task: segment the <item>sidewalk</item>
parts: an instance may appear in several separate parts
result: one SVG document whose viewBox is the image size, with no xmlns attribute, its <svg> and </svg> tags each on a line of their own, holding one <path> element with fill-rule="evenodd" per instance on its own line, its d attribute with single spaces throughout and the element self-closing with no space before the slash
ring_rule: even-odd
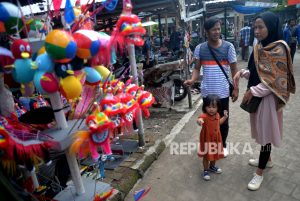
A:
<svg viewBox="0 0 300 201">
<path fill-rule="evenodd" d="M 142 200 L 145 201 L 180 201 L 187 200 L 191 201 L 206 200 L 216 201 L 221 200 L 231 200 L 241 201 L 245 200 L 258 201 L 264 200 L 279 201 L 293 201 L 300 200 L 300 148 L 299 144 L 300 140 L 300 127 L 299 123 L 300 115 L 300 108 L 298 104 L 300 101 L 300 95 L 298 91 L 291 98 L 289 103 L 284 110 L 284 127 L 283 142 L 280 148 L 272 147 L 272 158 L 275 165 L 265 171 L 264 180 L 261 188 L 257 191 L 252 192 L 247 189 L 247 185 L 256 169 L 248 165 L 249 158 L 258 156 L 260 147 L 251 139 L 250 134 L 249 116 L 246 112 L 242 111 L 239 107 L 246 84 L 246 80 L 242 80 L 240 88 L 240 97 L 237 103 L 231 105 L 230 133 L 228 138 L 230 155 L 217 163 L 223 170 L 222 175 L 211 175 L 211 182 L 204 181 L 201 176 L 202 170 L 202 164 L 195 151 L 190 154 L 178 155 L 170 153 L 172 145 L 166 148 L 145 174 L 142 179 L 138 182 L 125 199 L 127 201 L 132 201 L 134 192 L 144 188 L 152 187 L 150 191 Z M 193 143 L 198 142 L 200 128 L 194 123 L 197 116 L 201 111 L 199 107 L 198 109 L 175 138 L 173 143 Z M 299 91 L 300 81 L 300 53 L 296 52 L 294 69 L 296 84 Z M 246 63 L 242 62 L 238 66 L 245 67 Z"/>
</svg>

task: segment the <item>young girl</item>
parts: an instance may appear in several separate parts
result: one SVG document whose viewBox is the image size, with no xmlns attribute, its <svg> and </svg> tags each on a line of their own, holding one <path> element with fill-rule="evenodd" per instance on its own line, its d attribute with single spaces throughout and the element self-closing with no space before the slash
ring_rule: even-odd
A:
<svg viewBox="0 0 300 201">
<path fill-rule="evenodd" d="M 198 152 L 198 156 L 203 158 L 203 168 L 204 166 L 203 179 L 206 180 L 210 180 L 209 171 L 215 173 L 221 174 L 222 170 L 215 165 L 216 161 L 224 157 L 223 150 L 222 139 L 220 131 L 220 125 L 225 122 L 228 117 L 228 111 L 224 110 L 224 115 L 221 119 L 218 110 L 220 107 L 220 101 L 218 95 L 209 95 L 203 99 L 203 105 L 202 109 L 203 113 L 198 117 L 197 122 L 202 127 L 200 135 L 200 148 Z"/>
</svg>

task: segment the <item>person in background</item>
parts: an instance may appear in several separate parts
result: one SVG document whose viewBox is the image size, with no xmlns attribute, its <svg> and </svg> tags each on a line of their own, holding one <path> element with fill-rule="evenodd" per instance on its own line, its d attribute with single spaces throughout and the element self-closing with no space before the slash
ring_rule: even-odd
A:
<svg viewBox="0 0 300 201">
<path fill-rule="evenodd" d="M 255 174 L 248 184 L 248 190 L 258 190 L 260 187 L 263 180 L 263 173 L 266 167 L 270 169 L 273 165 L 271 158 L 271 152 L 272 144 L 277 147 L 281 144 L 283 133 L 282 134 L 283 122 L 283 106 L 285 106 L 289 99 L 290 93 L 295 93 L 296 88 L 294 79 L 290 53 L 287 45 L 284 41 L 280 40 L 282 31 L 279 22 L 279 18 L 273 13 L 269 12 L 265 12 L 256 17 L 255 22 L 255 35 L 259 42 L 255 47 L 250 57 L 248 64 L 248 69 L 241 69 L 234 77 L 234 83 L 235 87 L 238 87 L 240 78 L 243 77 L 248 79 L 247 91 L 245 92 L 242 103 L 249 103 L 253 97 L 260 97 L 261 100 L 255 113 L 250 113 L 251 136 L 261 147 L 259 159 L 249 159 L 249 165 L 257 167 Z M 276 81 L 280 78 L 280 82 Z"/>
<path fill-rule="evenodd" d="M 291 51 L 292 63 L 293 61 L 296 50 L 297 42 L 297 38 L 300 38 L 297 34 L 296 27 L 296 21 L 295 19 L 292 19 L 288 20 L 288 23 L 286 27 L 283 32 L 283 38 L 286 42 L 290 48 Z"/>
<path fill-rule="evenodd" d="M 219 19 L 215 17 L 213 17 L 204 22 L 204 27 L 207 37 L 207 42 L 202 43 L 196 46 L 194 53 L 194 56 L 196 63 L 192 73 L 192 78 L 183 83 L 188 86 L 193 86 L 194 82 L 198 80 L 199 78 L 201 66 L 202 66 L 203 72 L 202 80 L 201 85 L 201 94 L 203 98 L 203 101 L 206 101 L 207 96 L 210 94 L 214 94 L 219 96 L 221 104 L 220 108 L 220 116 L 223 117 L 224 115 L 223 111 L 226 110 L 229 116 L 229 96 L 230 98 L 229 89 L 229 84 L 225 76 L 214 58 L 210 52 L 209 47 L 214 51 L 219 61 L 222 65 L 222 67 L 228 76 L 231 70 L 232 77 L 236 74 L 237 70 L 237 61 L 235 49 L 232 43 L 228 42 L 224 40 L 220 39 L 221 29 L 221 23 Z M 222 137 L 222 141 L 224 149 L 224 156 L 226 157 L 228 153 L 226 142 L 229 130 L 228 118 L 220 127 Z M 238 98 L 238 88 L 234 88 L 232 95 L 232 101 L 235 102 Z"/>
<path fill-rule="evenodd" d="M 242 54 L 242 60 L 247 61 L 248 59 L 249 50 L 250 40 L 251 28 L 249 27 L 247 21 L 246 23 L 245 21 L 244 26 L 240 31 L 241 50 Z"/>
<path fill-rule="evenodd" d="M 152 41 L 150 36 L 146 34 L 144 37 L 144 43 L 143 47 L 142 52 L 144 56 L 143 69 L 145 69 L 153 67 L 155 64 L 154 54 L 152 48 Z"/>
<path fill-rule="evenodd" d="M 180 42 L 182 38 L 180 32 L 177 31 L 176 28 L 177 27 L 173 27 L 173 31 L 170 36 L 170 47 L 173 52 L 179 51 L 180 49 Z"/>
</svg>

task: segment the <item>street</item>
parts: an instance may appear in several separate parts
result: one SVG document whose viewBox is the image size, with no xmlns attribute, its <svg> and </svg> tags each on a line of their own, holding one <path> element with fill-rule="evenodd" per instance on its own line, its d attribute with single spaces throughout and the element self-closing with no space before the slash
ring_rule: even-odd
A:
<svg viewBox="0 0 300 201">
<path fill-rule="evenodd" d="M 266 169 L 264 173 L 264 180 L 261 187 L 258 191 L 249 191 L 246 186 L 252 178 L 256 168 L 248 165 L 248 159 L 258 157 L 260 146 L 256 144 L 250 135 L 250 128 L 249 115 L 239 107 L 244 92 L 246 88 L 246 80 L 242 79 L 240 85 L 240 95 L 238 101 L 230 105 L 230 129 L 228 139 L 230 156 L 217 162 L 217 166 L 222 167 L 223 174 L 211 174 L 211 181 L 204 181 L 202 177 L 203 168 L 202 163 L 202 159 L 198 158 L 194 145 L 198 142 L 201 127 L 196 124 L 196 118 L 201 112 L 201 106 L 197 111 L 183 129 L 176 137 L 169 147 L 159 156 L 158 160 L 153 163 L 144 176 L 135 186 L 125 199 L 127 201 L 132 201 L 134 192 L 146 188 L 151 187 L 150 192 L 141 201 L 209 201 L 219 201 L 223 200 L 240 201 L 248 200 L 255 201 L 284 201 L 292 201 L 300 200 L 300 148 L 299 144 L 300 140 L 300 108 L 298 104 L 300 103 L 300 96 L 299 92 L 300 84 L 300 53 L 298 50 L 295 56 L 294 73 L 296 84 L 296 94 L 291 96 L 290 100 L 284 111 L 284 125 L 283 142 L 280 148 L 272 147 L 272 151 L 271 155 L 275 167 Z M 245 62 L 238 63 L 239 69 L 248 65 Z"/>
</svg>

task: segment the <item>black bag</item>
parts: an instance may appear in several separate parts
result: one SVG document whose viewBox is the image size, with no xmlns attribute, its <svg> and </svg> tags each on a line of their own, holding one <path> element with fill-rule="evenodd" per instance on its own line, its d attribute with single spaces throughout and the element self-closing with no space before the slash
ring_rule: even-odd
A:
<svg viewBox="0 0 300 201">
<path fill-rule="evenodd" d="M 242 109 L 250 113 L 255 113 L 257 110 L 262 99 L 261 97 L 257 97 L 253 96 L 248 104 L 242 102 L 240 106 Z"/>
<path fill-rule="evenodd" d="M 208 44 L 208 48 L 214 59 L 217 63 L 222 71 L 227 80 L 229 84 L 229 94 L 231 98 L 232 96 L 232 92 L 233 94 L 234 87 L 231 80 L 230 80 L 228 76 L 224 70 L 222 66 L 217 58 L 215 54 L 209 45 Z"/>
</svg>

